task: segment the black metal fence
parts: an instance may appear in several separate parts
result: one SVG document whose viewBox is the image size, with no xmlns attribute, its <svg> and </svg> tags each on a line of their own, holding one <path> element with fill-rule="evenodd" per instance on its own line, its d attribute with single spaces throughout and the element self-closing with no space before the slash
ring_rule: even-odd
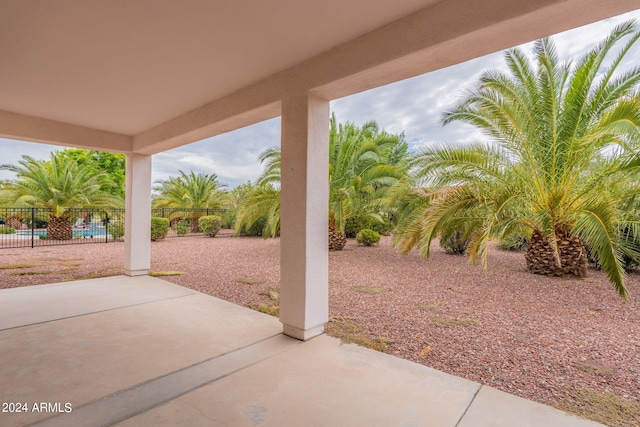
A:
<svg viewBox="0 0 640 427">
<path fill-rule="evenodd" d="M 53 210 L 37 208 L 0 208 L 0 249 L 5 248 L 31 247 L 74 244 L 107 243 L 123 240 L 125 214 L 124 209 L 69 209 L 59 218 L 55 218 Z M 170 227 L 167 237 L 178 237 L 200 233 L 197 220 L 202 216 L 209 215 L 224 215 L 225 210 L 219 209 L 180 209 L 164 208 L 162 209 L 152 209 L 151 216 L 170 219 Z"/>
</svg>

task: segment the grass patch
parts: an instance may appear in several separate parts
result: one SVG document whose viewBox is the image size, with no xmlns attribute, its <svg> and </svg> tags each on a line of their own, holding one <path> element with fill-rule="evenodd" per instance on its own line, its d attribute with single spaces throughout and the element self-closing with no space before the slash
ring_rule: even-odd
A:
<svg viewBox="0 0 640 427">
<path fill-rule="evenodd" d="M 278 287 L 276 288 L 271 288 L 266 292 L 262 294 L 265 295 L 273 302 L 279 303 L 280 292 L 280 288 Z"/>
<path fill-rule="evenodd" d="M 78 267 L 82 265 L 82 263 L 69 261 L 62 261 L 64 262 L 60 262 L 57 264 L 61 266 L 72 267 Z"/>
<path fill-rule="evenodd" d="M 615 368 L 597 363 L 592 361 L 587 362 L 580 362 L 574 363 L 574 367 L 585 373 L 598 375 L 603 376 L 607 376 L 614 375 L 616 372 Z"/>
<path fill-rule="evenodd" d="M 370 294 L 380 294 L 387 290 L 381 287 L 363 286 L 356 286 L 352 287 L 352 289 L 357 292 L 361 293 Z"/>
<path fill-rule="evenodd" d="M 588 388 L 578 388 L 568 390 L 568 397 L 563 400 L 558 402 L 558 407 L 567 412 L 602 423 L 611 427 L 627 427 L 640 425 L 640 403 L 628 400 L 613 393 L 607 392 L 603 392 Z"/>
<path fill-rule="evenodd" d="M 423 359 L 427 358 L 430 354 L 432 350 L 430 346 L 425 346 L 418 354 L 418 356 Z"/>
<path fill-rule="evenodd" d="M 32 270 L 30 271 L 24 271 L 14 272 L 10 275 L 19 276 L 42 275 L 45 275 L 55 273 L 54 271 L 42 270 Z"/>
<path fill-rule="evenodd" d="M 99 278 L 106 277 L 110 277 L 114 275 L 115 274 L 107 273 L 87 273 L 89 274 L 80 275 L 76 276 L 63 280 L 65 282 L 69 281 L 84 280 Z"/>
<path fill-rule="evenodd" d="M 160 271 L 156 272 L 150 272 L 149 275 L 153 277 L 157 277 L 176 276 L 185 274 L 185 272 L 179 271 Z"/>
<path fill-rule="evenodd" d="M 279 287 L 275 288 L 272 288 L 260 294 L 267 296 L 270 300 L 267 302 L 255 303 L 248 305 L 253 309 L 263 313 L 268 314 L 275 317 L 278 317 L 280 308 L 279 306 L 280 288 Z"/>
<path fill-rule="evenodd" d="M 463 318 L 444 316 L 439 317 L 434 317 L 432 320 L 435 326 L 445 328 L 460 326 L 474 326 L 479 324 L 476 320 L 469 318 Z"/>
<path fill-rule="evenodd" d="M 36 267 L 36 265 L 23 263 L 18 263 L 16 264 L 7 264 L 0 266 L 0 270 L 19 269 L 23 269 Z"/>
<path fill-rule="evenodd" d="M 421 303 L 417 303 L 417 308 L 424 311 L 428 311 L 437 313 L 442 311 L 442 309 L 436 305 L 435 304 Z"/>
<path fill-rule="evenodd" d="M 351 343 L 379 351 L 383 352 L 387 350 L 388 346 L 392 341 L 384 337 L 370 338 L 363 334 L 355 318 L 347 317 L 332 317 L 325 327 L 325 333 L 330 336 L 340 339 L 342 343 Z"/>
<path fill-rule="evenodd" d="M 263 302 L 253 306 L 252 308 L 262 313 L 264 313 L 275 317 L 279 317 L 279 309 L 280 309 L 279 305 L 271 303 L 265 303 Z"/>
<path fill-rule="evenodd" d="M 263 279 L 251 278 L 240 278 L 236 279 L 236 282 L 239 283 L 250 285 L 254 285 L 261 284 L 265 282 Z"/>
</svg>

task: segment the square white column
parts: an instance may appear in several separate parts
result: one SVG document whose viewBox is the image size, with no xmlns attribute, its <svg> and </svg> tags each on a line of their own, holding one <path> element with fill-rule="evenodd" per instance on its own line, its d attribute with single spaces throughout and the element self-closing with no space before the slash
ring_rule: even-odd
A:
<svg viewBox="0 0 640 427">
<path fill-rule="evenodd" d="M 281 166 L 281 268 L 280 319 L 285 334 L 298 339 L 305 340 L 321 334 L 328 319 L 328 154 L 329 132 L 329 102 L 310 94 L 299 95 L 282 101 Z"/>
<path fill-rule="evenodd" d="M 151 190 L 152 183 L 151 178 L 151 169 L 152 163 L 151 156 L 131 153 L 126 155 L 125 188 L 125 255 L 124 264 L 125 274 L 132 276 L 144 275 L 148 274 L 150 267 Z"/>
</svg>

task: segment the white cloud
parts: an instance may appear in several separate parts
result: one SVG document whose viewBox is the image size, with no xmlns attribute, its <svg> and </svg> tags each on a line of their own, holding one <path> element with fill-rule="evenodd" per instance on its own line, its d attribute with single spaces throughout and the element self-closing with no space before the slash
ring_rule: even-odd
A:
<svg viewBox="0 0 640 427">
<path fill-rule="evenodd" d="M 459 100 L 462 93 L 472 85 L 483 71 L 504 67 L 502 53 L 498 52 L 447 68 L 333 101 L 330 106 L 339 121 L 349 121 L 360 124 L 373 119 L 388 132 L 397 133 L 404 132 L 407 140 L 415 150 L 436 143 L 467 143 L 484 139 L 478 130 L 468 125 L 455 123 L 442 128 L 440 124 L 443 112 L 453 107 Z M 155 155 L 153 159 L 153 180 L 165 179 L 177 174 L 178 170 L 208 173 L 215 173 L 221 182 L 228 184 L 230 188 L 249 180 L 255 180 L 263 170 L 257 157 L 267 148 L 280 143 L 280 119 L 273 119 L 245 128 Z M 640 19 L 640 10 L 553 36 L 562 57 L 572 55 L 580 56 L 590 50 L 610 32 L 613 26 L 632 18 Z M 50 151 L 59 147 L 0 139 L 0 163 L 16 163 L 23 153 L 41 159 L 47 159 Z M 640 46 L 636 46 L 623 65 L 627 68 L 640 64 Z M 0 170 L 0 179 L 12 178 L 11 174 Z M 530 55 L 532 42 L 520 47 Z"/>
</svg>

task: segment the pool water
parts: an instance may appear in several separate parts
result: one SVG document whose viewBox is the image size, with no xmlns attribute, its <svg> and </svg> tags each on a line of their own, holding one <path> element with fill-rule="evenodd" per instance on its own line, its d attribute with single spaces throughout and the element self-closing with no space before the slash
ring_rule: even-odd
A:
<svg viewBox="0 0 640 427">
<path fill-rule="evenodd" d="M 81 229 L 73 230 L 73 238 L 101 237 L 105 236 L 105 228 L 100 226 L 96 226 L 88 229 Z M 38 229 L 33 231 L 33 235 L 37 237 L 41 236 L 46 237 L 47 233 L 45 229 Z M 20 236 L 32 236 L 32 230 L 19 230 L 15 233 Z"/>
</svg>

